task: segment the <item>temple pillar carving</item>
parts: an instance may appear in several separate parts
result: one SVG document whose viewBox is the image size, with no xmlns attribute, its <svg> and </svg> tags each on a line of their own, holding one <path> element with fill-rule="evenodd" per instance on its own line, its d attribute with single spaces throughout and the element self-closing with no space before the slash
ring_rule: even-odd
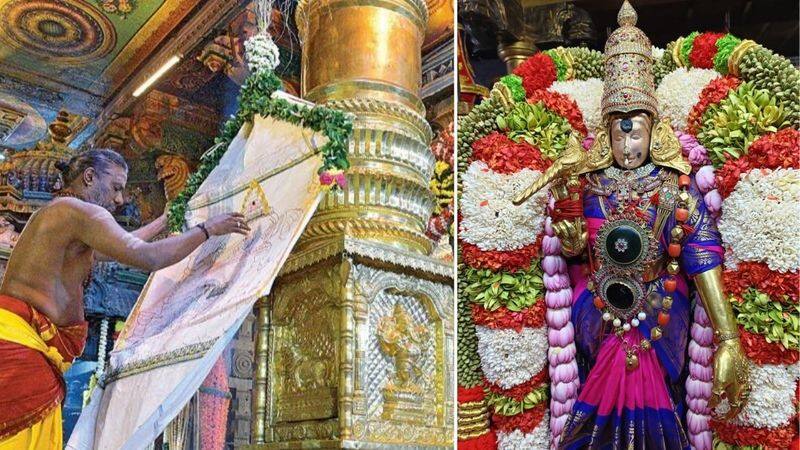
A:
<svg viewBox="0 0 800 450">
<path fill-rule="evenodd" d="M 452 362 L 454 332 L 452 266 L 429 256 L 434 244 L 424 233 L 435 202 L 429 186 L 435 160 L 429 146 L 432 135 L 419 89 L 423 83 L 421 52 L 428 16 L 425 0 L 353 1 L 341 0 L 300 0 L 295 16 L 303 49 L 301 71 L 302 94 L 307 100 L 353 113 L 354 131 L 348 146 L 352 168 L 347 173 L 347 188 L 327 193 L 264 302 L 258 309 L 251 448 L 303 448 L 441 449 L 452 447 L 455 379 Z"/>
</svg>

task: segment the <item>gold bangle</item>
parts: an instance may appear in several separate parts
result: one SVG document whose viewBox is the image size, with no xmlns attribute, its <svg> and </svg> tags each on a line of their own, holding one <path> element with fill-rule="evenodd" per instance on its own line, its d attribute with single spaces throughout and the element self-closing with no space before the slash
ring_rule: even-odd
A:
<svg viewBox="0 0 800 450">
<path fill-rule="evenodd" d="M 717 343 L 720 343 L 727 340 L 738 339 L 739 335 L 738 330 L 733 332 L 722 332 L 718 330 L 714 332 L 715 338 Z"/>
</svg>

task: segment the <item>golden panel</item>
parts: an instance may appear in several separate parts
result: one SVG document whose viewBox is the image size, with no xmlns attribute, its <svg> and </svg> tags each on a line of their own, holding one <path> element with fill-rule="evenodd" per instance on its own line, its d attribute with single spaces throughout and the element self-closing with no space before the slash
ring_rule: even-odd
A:
<svg viewBox="0 0 800 450">
<path fill-rule="evenodd" d="M 270 366 L 272 385 L 274 392 L 274 423 L 296 421 L 333 418 L 337 416 L 338 360 L 337 352 L 339 333 L 338 310 L 339 278 L 337 266 L 329 264 L 318 268 L 313 272 L 298 274 L 282 278 L 271 296 L 273 302 L 272 339 L 272 354 L 273 362 Z"/>
</svg>

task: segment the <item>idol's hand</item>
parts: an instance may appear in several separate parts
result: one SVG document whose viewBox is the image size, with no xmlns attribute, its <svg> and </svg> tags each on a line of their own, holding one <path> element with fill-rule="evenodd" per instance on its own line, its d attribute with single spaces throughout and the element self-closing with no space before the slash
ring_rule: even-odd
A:
<svg viewBox="0 0 800 450">
<path fill-rule="evenodd" d="M 724 420 L 729 420 L 736 416 L 744 407 L 748 400 L 750 391 L 749 370 L 749 365 L 740 344 L 739 340 L 734 338 L 723 341 L 718 346 L 714 356 L 714 370 L 712 395 L 708 404 L 710 408 L 715 408 L 723 398 L 727 398 L 731 409 L 724 416 Z"/>
</svg>

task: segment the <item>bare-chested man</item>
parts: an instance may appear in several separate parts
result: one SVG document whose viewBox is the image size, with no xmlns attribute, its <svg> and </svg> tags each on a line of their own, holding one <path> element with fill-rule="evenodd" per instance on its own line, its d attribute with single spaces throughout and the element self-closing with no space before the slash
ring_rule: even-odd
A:
<svg viewBox="0 0 800 450">
<path fill-rule="evenodd" d="M 94 150 L 76 155 L 63 170 L 65 187 L 58 197 L 31 216 L 11 255 L 0 290 L 0 449 L 62 449 L 61 405 L 65 392 L 62 374 L 73 360 L 82 353 L 88 326 L 84 320 L 83 295 L 95 258 L 110 259 L 149 271 L 154 271 L 174 264 L 186 257 L 211 236 L 235 233 L 246 234 L 249 230 L 242 215 L 234 213 L 219 215 L 179 235 L 154 242 L 148 242 L 164 228 L 166 220 L 163 216 L 135 232 L 128 233 L 116 223 L 111 214 L 123 201 L 122 193 L 127 181 L 127 165 L 120 155 L 110 150 Z"/>
</svg>

